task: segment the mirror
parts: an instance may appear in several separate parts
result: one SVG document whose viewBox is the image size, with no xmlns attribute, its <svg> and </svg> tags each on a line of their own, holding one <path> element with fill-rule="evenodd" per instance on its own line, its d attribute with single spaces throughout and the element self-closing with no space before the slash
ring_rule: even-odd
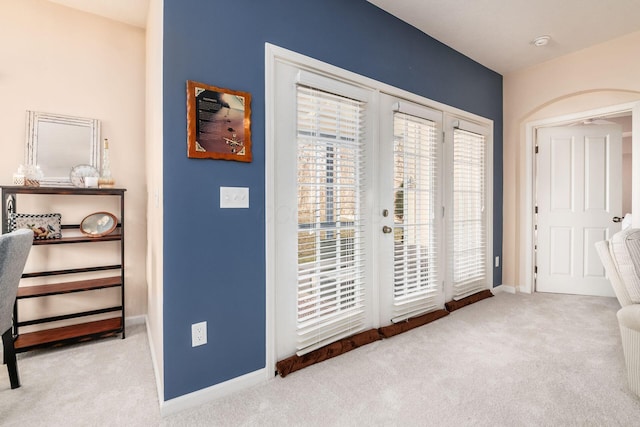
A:
<svg viewBox="0 0 640 427">
<path fill-rule="evenodd" d="M 99 169 L 100 137 L 100 120 L 31 111 L 27 111 L 27 137 L 25 159 L 27 165 L 34 166 L 39 165 L 44 175 L 40 180 L 41 185 L 71 186 L 70 171 L 75 165 L 88 164 Z"/>
<path fill-rule="evenodd" d="M 117 225 L 117 219 L 113 214 L 106 212 L 96 212 L 85 217 L 80 224 L 80 231 L 85 235 L 91 237 L 101 237 L 109 234 L 114 231 Z"/>
</svg>

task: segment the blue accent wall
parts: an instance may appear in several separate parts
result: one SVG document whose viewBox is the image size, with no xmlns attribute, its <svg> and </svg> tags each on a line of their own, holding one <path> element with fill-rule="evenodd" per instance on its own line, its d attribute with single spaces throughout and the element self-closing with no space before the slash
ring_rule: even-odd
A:
<svg viewBox="0 0 640 427">
<path fill-rule="evenodd" d="M 265 193 L 264 188 L 265 154 L 264 43 L 268 42 L 452 106 L 492 119 L 494 123 L 494 255 L 502 255 L 502 76 L 482 66 L 363 0 L 164 0 L 164 56 L 163 61 L 164 135 L 164 372 L 166 401 L 265 367 Z M 186 80 L 252 93 L 252 129 L 253 163 L 216 160 L 188 159 L 186 153 Z M 219 186 L 250 187 L 250 209 L 219 209 Z M 208 345 L 191 348 L 190 324 L 208 321 Z M 494 284 L 501 284 L 501 268 L 494 270 Z"/>
</svg>

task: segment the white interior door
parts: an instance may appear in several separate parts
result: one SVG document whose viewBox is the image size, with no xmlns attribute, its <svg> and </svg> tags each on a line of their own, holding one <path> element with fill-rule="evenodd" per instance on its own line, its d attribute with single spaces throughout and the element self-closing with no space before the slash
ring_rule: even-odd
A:
<svg viewBox="0 0 640 427">
<path fill-rule="evenodd" d="M 595 242 L 607 239 L 621 227 L 611 219 L 622 214 L 622 138 L 620 125 L 596 125 L 589 126 L 556 127 L 539 129 L 537 136 L 537 170 L 536 291 L 587 295 L 614 296 L 613 291 L 594 247 Z"/>
</svg>

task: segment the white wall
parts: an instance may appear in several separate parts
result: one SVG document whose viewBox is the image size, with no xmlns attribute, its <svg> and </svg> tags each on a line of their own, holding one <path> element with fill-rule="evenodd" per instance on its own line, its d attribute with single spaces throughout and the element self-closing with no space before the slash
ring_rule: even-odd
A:
<svg viewBox="0 0 640 427">
<path fill-rule="evenodd" d="M 31 110 L 94 118 L 102 121 L 102 138 L 109 138 L 111 167 L 117 186 L 126 188 L 126 316 L 147 314 L 147 293 L 145 263 L 146 237 L 145 132 L 144 124 L 145 116 L 145 32 L 141 29 L 42 0 L 0 0 L 0 184 L 10 184 L 13 173 L 24 160 L 25 110 Z M 58 264 L 96 265 L 96 254 L 71 247 L 64 257 L 57 252 L 30 257 L 29 269 L 51 268 Z M 83 199 L 83 203 L 51 198 L 46 206 L 19 204 L 19 210 L 28 209 L 64 210 L 62 217 L 68 221 L 78 221 L 94 209 L 93 200 Z M 78 295 L 77 305 L 91 304 Z M 107 299 L 116 296 L 105 292 L 98 297 Z M 102 254 L 109 258 L 111 250 Z M 54 312 L 61 309 L 48 307 Z"/>
<path fill-rule="evenodd" d="M 504 200 L 503 283 L 518 286 L 521 264 L 522 247 L 519 237 L 525 214 L 521 208 L 521 201 L 526 191 L 526 154 L 524 149 L 526 141 L 525 126 L 527 122 L 640 100 L 640 31 L 533 67 L 504 75 Z M 634 172 L 640 178 L 640 162 L 634 162 L 637 166 Z M 634 176 L 634 190 L 638 187 Z"/>
</svg>

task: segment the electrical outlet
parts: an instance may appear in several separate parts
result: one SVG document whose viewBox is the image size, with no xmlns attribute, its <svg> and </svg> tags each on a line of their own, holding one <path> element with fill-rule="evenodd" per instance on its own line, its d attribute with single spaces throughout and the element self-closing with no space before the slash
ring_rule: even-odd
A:
<svg viewBox="0 0 640 427">
<path fill-rule="evenodd" d="M 192 347 L 203 345 L 207 343 L 207 325 L 206 321 L 197 323 L 191 325 L 192 333 Z"/>
</svg>

